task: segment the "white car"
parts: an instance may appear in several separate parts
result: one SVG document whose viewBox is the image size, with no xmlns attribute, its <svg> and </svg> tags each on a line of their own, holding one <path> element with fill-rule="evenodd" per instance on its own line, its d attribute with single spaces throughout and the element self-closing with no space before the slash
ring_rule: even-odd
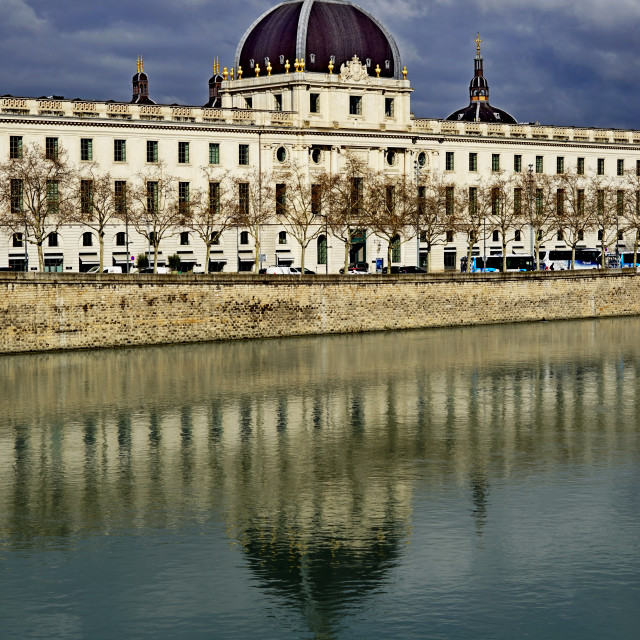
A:
<svg viewBox="0 0 640 640">
<path fill-rule="evenodd" d="M 123 274 L 122 267 L 118 266 L 108 266 L 103 268 L 102 273 L 119 274 Z M 86 273 L 100 273 L 100 270 L 99 266 L 94 266 L 89 269 Z"/>
</svg>

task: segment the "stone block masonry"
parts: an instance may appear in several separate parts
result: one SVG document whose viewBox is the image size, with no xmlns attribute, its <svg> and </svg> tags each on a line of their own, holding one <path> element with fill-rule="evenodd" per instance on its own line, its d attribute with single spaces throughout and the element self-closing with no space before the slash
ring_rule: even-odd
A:
<svg viewBox="0 0 640 640">
<path fill-rule="evenodd" d="M 2 327 L 0 352 L 7 353 L 179 343 L 438 327 L 632 315 L 640 315 L 640 275 L 630 269 L 620 270 L 499 274 L 435 274 L 428 276 L 259 276 L 251 274 L 174 275 L 42 274 L 0 273 Z"/>
</svg>

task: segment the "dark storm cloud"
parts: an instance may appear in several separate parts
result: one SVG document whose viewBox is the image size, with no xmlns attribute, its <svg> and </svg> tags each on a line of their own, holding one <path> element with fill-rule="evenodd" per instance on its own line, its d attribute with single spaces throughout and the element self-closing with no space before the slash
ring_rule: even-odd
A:
<svg viewBox="0 0 640 640">
<path fill-rule="evenodd" d="M 512 113 L 520 121 L 535 121 L 563 125 L 640 128 L 640 111 L 635 107 L 638 100 L 640 5 L 636 0 L 570 0 L 560 4 L 553 0 L 540 0 L 534 4 L 520 0 L 485 0 L 481 3 L 464 0 L 359 0 L 359 4 L 385 23 L 396 38 L 414 90 L 413 111 L 418 117 L 443 117 L 468 102 L 467 86 L 473 72 L 474 36 L 480 32 L 492 103 Z M 218 55 L 222 66 L 232 66 L 235 47 L 247 27 L 263 12 L 276 3 L 266 0 L 244 0 L 241 4 L 224 0 L 187 0 L 87 1 L 0 0 L 0 94 L 39 96 L 55 94 L 83 98 L 129 100 L 136 57 L 142 53 L 150 80 L 150 92 L 157 102 L 203 104 L 207 98 L 207 85 L 213 58 Z"/>
</svg>

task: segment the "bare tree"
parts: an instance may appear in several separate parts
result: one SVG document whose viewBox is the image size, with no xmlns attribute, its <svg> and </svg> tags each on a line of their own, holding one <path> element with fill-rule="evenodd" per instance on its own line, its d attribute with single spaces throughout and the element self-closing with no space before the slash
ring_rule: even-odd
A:
<svg viewBox="0 0 640 640">
<path fill-rule="evenodd" d="M 594 224 L 589 207 L 587 207 L 586 194 L 587 181 L 584 176 L 573 172 L 567 172 L 557 176 L 556 205 L 556 227 L 561 235 L 562 240 L 572 248 L 571 268 L 575 270 L 575 251 L 578 243 L 583 241 L 585 232 Z"/>
<path fill-rule="evenodd" d="M 417 200 L 416 205 L 420 242 L 427 247 L 426 269 L 430 273 L 432 266 L 431 255 L 434 247 L 447 242 L 447 234 L 453 234 L 459 227 L 466 204 L 461 189 L 446 183 L 442 178 L 441 174 L 433 172 L 426 172 L 421 175 L 416 196 Z"/>
<path fill-rule="evenodd" d="M 548 241 L 557 231 L 557 222 L 556 211 L 557 199 L 556 195 L 557 189 L 557 182 L 554 177 L 542 173 L 538 174 L 531 171 L 520 175 L 516 188 L 520 188 L 521 199 L 526 197 L 527 201 L 526 211 L 533 236 L 534 256 L 536 271 L 540 268 L 539 260 L 541 243 Z M 524 211 L 524 205 L 520 205 Z"/>
<path fill-rule="evenodd" d="M 640 170 L 634 169 L 625 173 L 626 185 L 623 198 L 624 225 L 625 229 L 634 233 L 634 266 L 638 265 L 638 249 L 640 241 Z"/>
<path fill-rule="evenodd" d="M 320 235 L 323 227 L 318 224 L 322 203 L 322 190 L 327 181 L 321 180 L 313 185 L 308 174 L 301 166 L 294 163 L 282 174 L 286 184 L 286 190 L 284 200 L 277 203 L 276 215 L 283 215 L 284 226 L 301 247 L 301 275 L 304 275 L 306 250 L 311 242 Z"/>
<path fill-rule="evenodd" d="M 139 234 L 145 238 L 154 251 L 153 273 L 157 273 L 159 247 L 163 239 L 176 235 L 181 227 L 189 226 L 192 216 L 194 199 L 190 193 L 189 183 L 180 182 L 172 175 L 168 173 L 162 162 L 138 174 L 136 186 L 132 190 L 133 207 L 131 214 L 132 223 Z"/>
<path fill-rule="evenodd" d="M 255 245 L 255 251 L 254 272 L 258 270 L 261 241 L 261 228 L 273 218 L 276 209 L 275 194 L 275 188 L 272 175 L 267 173 L 254 170 L 249 174 L 248 179 L 243 176 L 235 179 L 235 184 L 237 191 L 237 197 L 233 206 L 234 212 L 233 222 L 240 228 L 245 228 L 254 241 Z"/>
<path fill-rule="evenodd" d="M 321 181 L 324 200 L 329 208 L 325 219 L 333 237 L 344 244 L 344 274 L 348 272 L 350 250 L 353 236 L 359 226 L 364 224 L 364 212 L 366 204 L 366 188 L 370 173 L 363 160 L 350 153 L 346 153 L 343 169 L 337 174 L 323 174 Z"/>
<path fill-rule="evenodd" d="M 99 267 L 101 273 L 104 266 L 104 236 L 107 225 L 118 215 L 122 215 L 122 205 L 126 206 L 126 193 L 120 191 L 117 196 L 114 189 L 114 183 L 110 173 L 100 173 L 97 163 L 91 163 L 79 177 L 76 193 L 74 210 L 72 221 L 85 225 L 97 233 L 99 244 Z M 121 198 L 125 202 L 120 202 Z"/>
<path fill-rule="evenodd" d="M 387 242 L 387 263 L 390 274 L 394 248 L 398 247 L 416 236 L 416 191 L 415 187 L 405 174 L 399 177 L 390 176 L 380 172 L 370 176 L 368 186 L 368 196 L 365 218 L 367 225 L 376 236 Z"/>
<path fill-rule="evenodd" d="M 515 231 L 519 232 L 524 220 L 522 209 L 522 190 L 507 173 L 501 172 L 493 175 L 488 184 L 489 193 L 484 196 L 489 196 L 491 205 L 491 213 L 490 218 L 492 227 L 499 231 L 502 253 L 502 270 L 506 273 L 507 253 L 507 244 L 515 239 Z"/>
<path fill-rule="evenodd" d="M 195 199 L 191 195 L 192 213 L 187 224 L 205 244 L 206 256 L 206 273 L 209 273 L 211 246 L 218 243 L 223 232 L 233 224 L 236 211 L 233 186 L 234 184 L 226 170 L 213 170 L 206 166 L 203 170 L 208 185 L 206 194 L 197 193 Z"/>
<path fill-rule="evenodd" d="M 460 209 L 460 214 L 457 228 L 466 234 L 467 242 L 467 265 L 470 265 L 474 247 L 482 240 L 486 240 L 486 222 L 491 213 L 492 207 L 491 190 L 492 188 L 487 180 L 481 179 L 474 184 L 468 185 L 468 192 L 465 206 Z"/>
<path fill-rule="evenodd" d="M 0 165 L 0 201 L 2 205 L 0 224 L 15 234 L 26 234 L 24 241 L 36 245 L 38 253 L 38 269 L 44 271 L 43 243 L 50 234 L 57 233 L 60 226 L 71 220 L 74 209 L 74 196 L 72 185 L 74 169 L 68 160 L 65 150 L 55 147 L 47 150 L 47 154 L 37 143 L 22 147 L 19 157 L 13 158 Z"/>
<path fill-rule="evenodd" d="M 592 175 L 589 181 L 589 188 L 587 192 L 587 206 L 594 224 L 598 231 L 598 239 L 601 252 L 600 259 L 602 269 L 607 266 L 606 255 L 609 244 L 614 241 L 617 246 L 618 224 L 618 214 L 623 212 L 618 211 L 617 190 L 609 179 L 598 175 Z"/>
</svg>

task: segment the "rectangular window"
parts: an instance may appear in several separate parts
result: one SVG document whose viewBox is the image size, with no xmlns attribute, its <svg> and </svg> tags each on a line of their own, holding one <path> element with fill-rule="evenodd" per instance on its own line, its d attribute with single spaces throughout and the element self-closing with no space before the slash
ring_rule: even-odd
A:
<svg viewBox="0 0 640 640">
<path fill-rule="evenodd" d="M 114 140 L 114 162 L 126 162 L 126 140 Z"/>
<path fill-rule="evenodd" d="M 154 181 L 148 181 L 146 187 L 147 187 L 146 202 L 146 208 L 148 213 L 155 214 L 158 212 L 158 182 Z"/>
<path fill-rule="evenodd" d="M 54 160 L 58 158 L 58 138 L 52 137 L 47 137 L 45 140 L 45 158 L 47 159 Z"/>
<path fill-rule="evenodd" d="M 394 117 L 395 114 L 394 109 L 394 99 L 392 98 L 385 98 L 385 117 Z"/>
<path fill-rule="evenodd" d="M 178 142 L 178 163 L 185 164 L 189 163 L 189 142 Z"/>
<path fill-rule="evenodd" d="M 500 190 L 497 188 L 492 188 L 491 193 L 491 201 L 492 215 L 498 215 L 500 210 Z"/>
<path fill-rule="evenodd" d="M 80 207 L 81 213 L 86 215 L 91 213 L 92 209 L 93 199 L 93 180 L 81 180 L 80 185 Z"/>
<path fill-rule="evenodd" d="M 93 246 L 93 234 L 90 232 L 84 232 L 82 238 L 82 242 L 83 246 L 87 247 L 89 246 Z"/>
<path fill-rule="evenodd" d="M 51 215 L 54 215 L 58 213 L 59 199 L 59 184 L 58 180 L 47 180 L 46 185 L 46 191 L 47 213 Z"/>
<path fill-rule="evenodd" d="M 322 209 L 321 188 L 319 184 L 311 184 L 311 207 L 312 215 L 317 216 L 321 215 Z"/>
<path fill-rule="evenodd" d="M 80 161 L 93 161 L 92 139 L 81 138 L 80 143 Z"/>
<path fill-rule="evenodd" d="M 286 215 L 286 185 L 281 183 L 276 184 L 276 190 L 275 194 L 276 200 L 276 215 Z"/>
<path fill-rule="evenodd" d="M 209 213 L 212 215 L 219 215 L 220 211 L 220 183 L 216 182 L 209 182 Z"/>
<path fill-rule="evenodd" d="M 252 97 L 246 97 L 245 100 L 245 104 L 247 109 L 252 109 L 253 107 Z"/>
<path fill-rule="evenodd" d="M 637 160 L 636 163 L 636 176 L 640 176 L 640 160 Z"/>
<path fill-rule="evenodd" d="M 519 242 L 521 242 L 521 230 L 516 229 L 514 232 L 514 241 Z"/>
<path fill-rule="evenodd" d="M 10 191 L 11 189 L 10 197 L 11 201 L 10 203 L 11 213 L 19 213 L 23 211 L 23 179 L 11 179 L 10 184 Z"/>
<path fill-rule="evenodd" d="M 56 232 L 51 232 L 48 236 L 48 246 L 51 247 L 57 247 L 59 246 L 59 242 L 58 235 Z"/>
<path fill-rule="evenodd" d="M 220 147 L 219 143 L 209 143 L 209 164 L 216 164 L 214 165 L 220 164 Z"/>
<path fill-rule="evenodd" d="M 418 209 L 418 215 L 423 216 L 425 212 L 426 188 L 425 186 L 418 186 L 417 197 L 418 197 L 418 201 L 417 205 Z M 426 240 L 421 239 L 421 242 Z"/>
<path fill-rule="evenodd" d="M 180 245 L 183 246 L 187 246 L 190 244 L 189 237 L 189 232 L 187 231 L 182 231 L 184 232 L 180 232 Z"/>
<path fill-rule="evenodd" d="M 522 170 L 522 155 L 514 155 L 514 172 L 520 173 Z"/>
<path fill-rule="evenodd" d="M 624 190 L 617 190 L 616 197 L 616 213 L 618 217 L 624 216 Z"/>
<path fill-rule="evenodd" d="M 522 188 L 518 187 L 514 189 L 513 202 L 515 216 L 520 216 L 522 212 Z"/>
<path fill-rule="evenodd" d="M 238 183 L 238 197 L 239 207 L 241 215 L 247 216 L 249 211 L 249 183 Z"/>
<path fill-rule="evenodd" d="M 125 246 L 126 244 L 126 233 L 124 232 L 118 232 L 116 235 L 116 246 Z"/>
<path fill-rule="evenodd" d="M 619 176 L 623 176 L 624 174 L 624 159 L 618 159 L 617 162 L 617 175 Z"/>
<path fill-rule="evenodd" d="M 583 157 L 579 157 L 578 159 L 577 157 L 577 174 L 580 175 L 584 175 L 585 171 L 585 160 Z"/>
<path fill-rule="evenodd" d="M 580 215 L 584 215 L 585 211 L 585 190 L 583 189 L 578 189 L 577 194 L 577 199 L 578 211 Z"/>
<path fill-rule="evenodd" d="M 605 191 L 601 189 L 597 189 L 597 194 L 596 209 L 597 215 L 601 216 L 604 214 L 605 204 Z"/>
<path fill-rule="evenodd" d="M 454 152 L 446 152 L 445 169 L 448 171 L 453 171 L 454 169 Z"/>
<path fill-rule="evenodd" d="M 178 201 L 179 209 L 182 214 L 187 214 L 189 207 L 189 182 L 178 182 Z"/>
<path fill-rule="evenodd" d="M 395 198 L 396 200 L 395 188 L 394 186 L 386 186 L 385 202 L 387 211 L 391 213 L 395 212 L 395 203 L 396 205 Z"/>
<path fill-rule="evenodd" d="M 500 171 L 500 154 L 492 154 L 492 172 L 496 172 Z"/>
<path fill-rule="evenodd" d="M 146 141 L 146 147 L 147 163 L 158 163 L 158 141 Z"/>
<path fill-rule="evenodd" d="M 445 211 L 447 216 L 452 216 L 454 213 L 454 186 L 447 186 L 445 193 Z"/>
<path fill-rule="evenodd" d="M 23 140 L 22 136 L 10 136 L 9 155 L 10 159 L 22 159 L 22 148 Z"/>
<path fill-rule="evenodd" d="M 118 180 L 114 184 L 114 190 L 115 212 L 116 215 L 124 215 L 126 212 L 126 181 Z"/>
<path fill-rule="evenodd" d="M 536 156 L 535 163 L 535 171 L 538 175 L 539 174 L 543 173 L 543 157 L 541 156 Z"/>
<path fill-rule="evenodd" d="M 353 212 L 357 214 L 361 213 L 361 207 L 363 199 L 364 191 L 364 183 L 363 178 L 359 177 L 352 178 L 351 191 L 351 207 Z"/>
<path fill-rule="evenodd" d="M 557 161 L 556 172 L 558 174 L 563 174 L 564 172 L 564 157 L 557 157 Z"/>
<path fill-rule="evenodd" d="M 469 187 L 469 212 L 472 217 L 476 215 L 478 210 L 477 207 L 477 187 Z"/>
<path fill-rule="evenodd" d="M 23 234 L 21 233 L 14 233 L 12 239 L 12 247 L 15 248 L 19 248 L 23 247 Z"/>
<path fill-rule="evenodd" d="M 316 93 L 310 93 L 310 113 L 320 113 L 320 94 Z"/>
<path fill-rule="evenodd" d="M 444 251 L 444 267 L 445 271 L 453 271 L 457 269 L 456 259 L 457 257 L 457 251 Z"/>
<path fill-rule="evenodd" d="M 604 158 L 598 158 L 597 161 L 597 175 L 604 175 L 605 171 L 605 162 Z"/>
<path fill-rule="evenodd" d="M 275 94 L 274 97 L 274 109 L 277 111 L 282 111 L 282 94 Z"/>
<path fill-rule="evenodd" d="M 245 144 L 239 144 L 239 154 L 238 161 L 239 165 L 249 165 L 249 145 Z"/>
<path fill-rule="evenodd" d="M 473 172 L 477 171 L 477 153 L 473 152 L 469 152 L 469 171 Z"/>
<path fill-rule="evenodd" d="M 362 115 L 362 96 L 349 96 L 349 113 L 352 115 Z"/>
<path fill-rule="evenodd" d="M 543 189 L 536 188 L 535 193 L 535 211 L 537 216 L 541 216 L 543 212 L 544 200 L 543 201 L 544 195 Z M 562 189 L 557 191 L 558 198 L 563 198 L 564 193 Z M 558 199 L 558 205 L 559 207 L 558 212 L 559 214 L 563 212 L 563 204 L 561 205 Z"/>
</svg>

